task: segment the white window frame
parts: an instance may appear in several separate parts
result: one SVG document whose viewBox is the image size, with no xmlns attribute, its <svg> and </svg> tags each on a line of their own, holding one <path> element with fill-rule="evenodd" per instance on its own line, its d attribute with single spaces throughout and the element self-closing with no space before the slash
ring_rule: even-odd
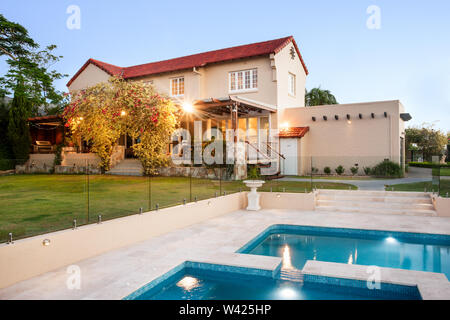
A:
<svg viewBox="0 0 450 320">
<path fill-rule="evenodd" d="M 254 92 L 258 90 L 258 83 L 259 81 L 257 68 L 253 68 L 251 69 L 232 71 L 230 71 L 229 74 L 228 78 L 229 84 L 229 93 L 251 92 Z M 250 87 L 249 88 L 245 88 L 246 78 L 246 73 L 249 72 L 250 74 L 249 83 Z M 238 87 L 238 82 L 239 74 L 243 75 L 242 76 L 242 87 L 240 90 Z M 232 79 L 234 76 L 235 89 L 232 89 L 231 82 L 232 84 Z M 256 76 L 256 86 L 254 86 L 254 80 Z"/>
<path fill-rule="evenodd" d="M 296 95 L 296 75 L 290 72 L 288 74 L 288 94 L 291 96 L 295 97 Z"/>
<path fill-rule="evenodd" d="M 182 97 L 184 96 L 185 88 L 185 81 L 184 76 L 180 76 L 178 77 L 170 78 L 170 96 L 173 97 Z M 176 81 L 177 83 L 178 88 L 177 92 L 179 92 L 180 88 L 179 87 L 180 79 L 183 79 L 183 93 L 181 94 L 173 94 L 173 82 Z"/>
</svg>

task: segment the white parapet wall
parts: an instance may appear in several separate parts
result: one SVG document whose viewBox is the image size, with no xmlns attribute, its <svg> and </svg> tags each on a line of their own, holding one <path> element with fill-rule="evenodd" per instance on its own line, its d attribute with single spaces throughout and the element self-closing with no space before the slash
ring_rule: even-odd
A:
<svg viewBox="0 0 450 320">
<path fill-rule="evenodd" d="M 433 196 L 433 199 L 432 197 L 433 204 L 438 216 L 443 217 L 450 217 L 450 198 L 448 198 Z"/>
<path fill-rule="evenodd" d="M 106 221 L 99 224 L 93 224 L 79 227 L 74 230 L 70 229 L 14 241 L 14 244 L 0 244 L 0 288 L 8 287 L 13 284 L 39 275 L 115 249 L 134 244 L 156 236 L 160 235 L 242 209 L 247 206 L 247 192 L 241 192 L 182 205 Z M 261 205 L 263 209 L 279 208 L 284 209 L 313 210 L 314 206 L 314 193 L 261 193 Z M 44 245 L 44 240 L 50 240 L 49 245 Z"/>
</svg>

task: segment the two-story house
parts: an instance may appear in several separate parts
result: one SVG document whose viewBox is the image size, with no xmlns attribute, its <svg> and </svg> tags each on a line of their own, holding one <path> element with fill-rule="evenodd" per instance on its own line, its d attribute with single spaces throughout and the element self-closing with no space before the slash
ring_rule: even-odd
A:
<svg viewBox="0 0 450 320">
<path fill-rule="evenodd" d="M 202 120 L 203 131 L 211 128 L 228 129 L 240 129 L 237 140 L 247 144 L 246 148 L 257 150 L 255 159 L 247 156 L 246 161 L 251 163 L 263 159 L 265 153 L 277 154 L 280 160 L 280 170 L 285 174 L 306 174 L 313 167 L 321 169 L 325 166 L 333 167 L 340 164 L 348 169 L 355 165 L 360 167 L 373 165 L 384 158 L 404 164 L 404 122 L 411 117 L 404 113 L 403 107 L 398 100 L 391 101 L 314 107 L 305 107 L 305 86 L 308 70 L 293 36 L 284 38 L 212 51 L 130 67 L 120 67 L 90 58 L 70 80 L 67 85 L 70 91 L 76 91 L 107 80 L 111 75 L 120 76 L 131 81 L 141 81 L 151 84 L 159 91 L 167 94 L 181 105 L 193 108 L 189 118 L 183 119 L 183 125 L 193 133 L 192 120 Z M 134 142 L 124 138 L 119 142 L 127 147 Z"/>
</svg>

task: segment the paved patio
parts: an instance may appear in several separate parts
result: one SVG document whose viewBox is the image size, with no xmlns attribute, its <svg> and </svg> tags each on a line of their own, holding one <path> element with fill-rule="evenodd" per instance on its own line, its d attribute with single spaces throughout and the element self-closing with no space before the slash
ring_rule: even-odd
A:
<svg viewBox="0 0 450 320">
<path fill-rule="evenodd" d="M 234 252 L 269 226 L 275 224 L 289 224 L 370 229 L 428 233 L 450 234 L 450 218 L 429 217 L 343 213 L 322 213 L 311 211 L 283 210 L 263 210 L 259 212 L 249 212 L 241 210 L 182 229 L 82 261 L 76 264 L 81 268 L 81 290 L 68 290 L 66 284 L 68 275 L 64 267 L 0 290 L 0 299 L 121 299 L 184 261 L 188 260 L 257 266 L 263 268 L 269 268 L 278 263 L 280 258 L 236 254 Z M 446 293 L 450 292 L 449 282 L 440 283 Z"/>
</svg>

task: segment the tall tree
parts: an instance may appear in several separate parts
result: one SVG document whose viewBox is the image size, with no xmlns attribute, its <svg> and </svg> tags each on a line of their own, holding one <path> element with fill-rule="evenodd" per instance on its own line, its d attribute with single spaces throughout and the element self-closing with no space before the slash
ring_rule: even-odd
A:
<svg viewBox="0 0 450 320">
<path fill-rule="evenodd" d="M 7 94 L 14 94 L 19 87 L 21 91 L 20 95 L 29 100 L 33 107 L 32 111 L 35 115 L 40 107 L 46 110 L 50 104 L 59 105 L 63 100 L 63 94 L 54 88 L 54 81 L 62 78 L 66 76 L 54 70 L 49 69 L 63 57 L 52 54 L 57 46 L 51 45 L 46 47 L 42 50 L 39 50 L 39 45 L 33 41 L 28 34 L 28 31 L 22 25 L 10 21 L 0 14 L 0 56 L 7 56 L 6 62 L 9 68 L 6 74 L 0 77 L 0 96 L 4 96 Z"/>
<path fill-rule="evenodd" d="M 309 91 L 309 93 L 306 89 L 305 100 L 305 105 L 308 106 L 328 105 L 333 104 L 338 104 L 335 97 L 334 96 L 329 90 L 323 90 L 318 87 L 319 88 L 314 88 Z"/>
<path fill-rule="evenodd" d="M 442 156 L 445 151 L 445 147 L 448 143 L 447 136 L 443 132 L 439 130 L 435 130 L 432 125 L 428 125 L 424 124 L 423 128 L 415 127 L 410 127 L 405 130 L 406 142 L 405 140 L 406 146 L 409 150 L 414 149 L 422 153 L 424 160 L 430 161 L 432 156 Z"/>
<path fill-rule="evenodd" d="M 9 110 L 8 133 L 8 137 L 12 150 L 13 154 L 17 164 L 22 164 L 28 161 L 31 142 L 28 123 L 27 119 L 31 114 L 32 105 L 23 92 L 18 88 L 16 91 Z"/>
</svg>

